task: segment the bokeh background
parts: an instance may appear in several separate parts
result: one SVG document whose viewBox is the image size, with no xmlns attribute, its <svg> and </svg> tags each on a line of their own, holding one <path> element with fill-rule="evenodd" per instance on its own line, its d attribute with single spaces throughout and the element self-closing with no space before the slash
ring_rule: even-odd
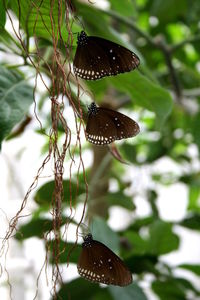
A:
<svg viewBox="0 0 200 300">
<path fill-rule="evenodd" d="M 77 118 L 67 97 L 65 97 L 63 115 L 71 131 L 71 151 L 75 151 L 73 162 L 68 152 L 64 164 L 64 187 L 61 230 L 63 238 L 60 245 L 61 252 L 59 266 L 63 281 L 57 287 L 57 292 L 62 299 L 72 299 L 95 300 L 108 299 L 195 300 L 200 299 L 200 163 L 199 159 L 200 139 L 200 20 L 200 0 L 185 0 L 175 1 L 149 0 L 63 1 L 63 15 L 67 10 L 74 38 L 72 45 L 71 66 L 76 47 L 76 33 L 84 29 L 88 35 L 94 35 L 109 39 L 125 46 L 133 51 L 140 57 L 141 63 L 138 70 L 129 73 L 92 82 L 79 81 L 83 87 L 79 100 L 85 109 L 94 100 L 100 105 L 108 105 L 131 117 L 139 123 L 141 131 L 137 137 L 115 143 L 116 156 L 106 147 L 91 146 L 85 139 L 83 127 L 80 132 L 81 150 L 77 145 Z M 47 30 L 50 26 L 49 12 L 53 4 L 56 14 L 59 1 L 50 4 L 50 0 L 36 1 L 20 1 L 20 15 L 18 0 L 0 2 L 0 140 L 1 144 L 0 163 L 0 187 L 1 195 L 0 204 L 1 263 L 0 292 L 2 299 L 51 299 L 53 262 L 52 252 L 53 246 L 51 202 L 54 186 L 54 162 L 52 157 L 46 165 L 31 193 L 11 238 L 5 244 L 3 239 L 7 231 L 10 219 L 15 216 L 20 207 L 26 193 L 49 151 L 49 133 L 52 126 L 49 94 L 41 78 L 37 78 L 37 88 L 35 84 L 36 71 L 26 58 L 26 54 L 16 35 L 20 26 L 22 40 L 31 54 L 41 49 L 40 58 L 51 64 L 53 49 L 51 36 Z M 122 258 L 129 267 L 133 274 L 134 283 L 126 288 L 109 287 L 88 282 L 78 276 L 76 269 L 76 264 L 81 249 L 82 237 L 78 238 L 78 245 L 71 251 L 76 239 L 76 229 L 83 212 L 86 190 L 83 169 L 79 167 L 81 156 L 84 164 L 89 191 L 84 222 L 95 238 L 104 243 Z M 77 100 L 77 83 L 72 74 L 69 80 L 75 103 Z M 41 65 L 41 72 L 47 86 L 51 89 L 52 84 L 51 78 Z M 67 40 L 67 29 L 64 17 L 61 26 L 63 40 Z M 63 141 L 65 133 L 61 125 L 58 129 L 60 146 Z M 57 43 L 61 56 L 66 56 L 63 41 Z M 37 62 L 38 56 L 33 56 L 33 61 Z M 5 5 L 8 10 L 11 20 L 6 13 Z M 40 16 L 34 24 L 36 16 Z"/>
</svg>

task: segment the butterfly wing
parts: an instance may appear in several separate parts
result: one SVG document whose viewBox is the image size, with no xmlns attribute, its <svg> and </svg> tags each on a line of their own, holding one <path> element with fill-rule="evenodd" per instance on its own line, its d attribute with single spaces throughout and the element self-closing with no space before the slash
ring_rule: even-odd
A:
<svg viewBox="0 0 200 300">
<path fill-rule="evenodd" d="M 77 46 L 77 48 L 73 65 L 74 65 L 74 73 L 78 76 L 84 79 L 89 80 L 94 80 L 99 79 L 105 76 L 110 76 L 105 73 L 110 72 L 109 61 L 104 49 L 103 50 L 100 44 L 94 42 L 89 36 L 88 39 L 87 44 L 83 45 Z"/>
<path fill-rule="evenodd" d="M 116 140 L 117 136 L 117 130 L 114 123 L 113 122 L 110 118 L 109 115 L 105 114 L 103 110 L 101 108 L 97 108 L 97 112 L 95 115 L 91 114 L 88 117 L 88 119 L 86 129 L 86 136 L 89 142 L 94 143 L 92 144 L 101 145 L 108 144 Z"/>
<path fill-rule="evenodd" d="M 105 55 L 106 55 L 109 62 L 110 68 L 108 71 L 110 70 L 111 74 L 110 74 L 106 76 L 112 75 L 116 75 L 116 74 L 128 72 L 138 67 L 140 62 L 138 56 L 134 53 L 128 49 L 118 44 L 108 40 L 102 38 L 96 37 L 90 37 L 95 45 L 101 45 L 102 51 L 104 51 Z M 101 58 L 100 61 L 101 63 Z"/>
<path fill-rule="evenodd" d="M 91 37 L 87 37 L 87 42 L 84 44 L 78 45 L 77 48 L 74 61 L 74 71 L 76 75 L 84 79 L 89 80 L 94 80 L 99 79 L 106 76 L 116 75 L 120 73 L 128 72 L 138 67 L 139 63 L 139 59 L 136 54 L 126 48 L 108 40 L 93 36 L 89 36 Z"/>
<path fill-rule="evenodd" d="M 116 139 L 117 140 L 119 140 L 125 138 L 129 138 L 135 136 L 139 133 L 140 129 L 138 124 L 134 120 L 123 114 L 119 112 L 111 110 L 106 108 L 102 108 L 104 112 L 115 125 L 114 125 L 117 130 Z"/>
<path fill-rule="evenodd" d="M 93 282 L 100 283 L 116 285 L 120 286 L 124 286 L 128 285 L 132 283 L 132 274 L 119 257 L 107 247 L 103 244 L 93 239 L 91 246 L 87 247 L 83 247 L 78 263 L 78 271 L 80 275 L 84 278 Z"/>
<path fill-rule="evenodd" d="M 89 114 L 88 120 L 86 128 L 86 134 L 88 141 L 94 144 L 98 145 L 102 145 L 109 144 L 114 141 L 135 136 L 139 133 L 139 125 L 135 121 L 121 113 L 105 108 L 99 107 L 96 114 Z"/>
</svg>

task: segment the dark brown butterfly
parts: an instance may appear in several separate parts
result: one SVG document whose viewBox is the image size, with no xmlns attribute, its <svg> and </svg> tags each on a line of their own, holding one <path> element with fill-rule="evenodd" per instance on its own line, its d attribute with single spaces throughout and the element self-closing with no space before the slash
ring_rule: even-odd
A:
<svg viewBox="0 0 200 300">
<path fill-rule="evenodd" d="M 97 107 L 94 101 L 88 108 L 88 117 L 86 129 L 86 136 L 88 141 L 96 145 L 102 145 L 109 144 L 114 141 L 135 136 L 139 133 L 140 129 L 138 124 L 133 120 L 125 115 L 113 110 L 106 108 L 101 107 Z"/>
<path fill-rule="evenodd" d="M 75 75 L 87 80 L 96 80 L 106 76 L 116 75 L 120 73 L 128 72 L 134 69 L 139 65 L 140 61 L 137 55 L 131 51 L 126 48 L 108 40 L 98 37 L 93 36 L 89 36 L 83 31 L 78 35 L 77 48 L 73 65 Z"/>
<path fill-rule="evenodd" d="M 124 286 L 128 285 L 132 283 L 132 275 L 128 268 L 127 268 L 122 260 L 113 252 L 106 246 L 102 243 L 93 239 L 91 234 L 84 237 L 84 241 L 82 245 L 82 251 L 80 255 L 77 267 L 80 275 L 84 278 L 90 281 L 97 283 L 101 283 L 109 285 L 111 284 L 113 285 Z"/>
</svg>

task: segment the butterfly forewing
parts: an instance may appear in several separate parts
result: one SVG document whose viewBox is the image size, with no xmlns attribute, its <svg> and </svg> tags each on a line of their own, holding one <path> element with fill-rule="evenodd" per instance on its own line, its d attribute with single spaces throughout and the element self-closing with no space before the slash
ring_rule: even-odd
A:
<svg viewBox="0 0 200 300">
<path fill-rule="evenodd" d="M 86 236 L 87 241 L 83 243 L 82 251 L 79 259 L 78 266 L 78 271 L 80 275 L 84 278 L 93 282 L 123 286 L 130 284 L 132 281 L 132 275 L 121 259 L 116 255 L 107 247 L 103 244 L 95 240 L 93 240 L 91 235 Z"/>
<path fill-rule="evenodd" d="M 139 133 L 139 125 L 133 120 L 125 115 L 113 110 L 106 108 L 96 106 L 93 102 L 88 109 L 88 119 L 86 129 L 86 134 L 88 141 L 94 144 L 98 145 L 102 145 L 109 144 L 114 141 L 135 136 Z"/>
<path fill-rule="evenodd" d="M 138 67 L 139 63 L 139 59 L 136 54 L 126 48 L 108 40 L 101 38 L 93 36 L 87 36 L 83 30 L 78 37 L 78 44 L 74 60 L 74 73 L 78 76 L 87 80 L 96 80 L 106 76 L 116 75 L 120 73 L 128 72 Z"/>
<path fill-rule="evenodd" d="M 74 73 L 78 76 L 84 79 L 89 80 L 96 80 L 108 75 L 105 74 L 107 73 L 111 73 L 109 60 L 107 56 L 104 52 L 100 45 L 94 43 L 93 40 L 89 39 L 87 45 L 80 46 L 80 48 L 78 45 L 74 61 Z M 94 55 L 94 52 L 96 52 L 96 55 Z"/>
</svg>

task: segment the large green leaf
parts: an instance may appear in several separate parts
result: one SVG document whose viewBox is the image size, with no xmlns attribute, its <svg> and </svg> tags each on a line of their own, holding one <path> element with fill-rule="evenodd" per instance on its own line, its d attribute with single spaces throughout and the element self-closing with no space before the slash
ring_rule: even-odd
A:
<svg viewBox="0 0 200 300">
<path fill-rule="evenodd" d="M 199 0 L 192 0 L 194 1 L 190 1 L 190 9 L 187 10 L 187 20 L 189 25 L 194 24 L 195 24 L 196 21 L 197 25 L 199 21 L 200 9 L 200 4 Z"/>
<path fill-rule="evenodd" d="M 106 299 L 111 300 L 108 292 L 107 288 L 101 289 L 98 284 L 95 284 L 81 278 L 80 278 L 67 283 L 62 285 L 58 293 L 58 299 L 66 300 L 70 299 L 77 300 L 75 299 L 88 300 L 97 300 L 96 295 L 101 293 L 103 294 L 103 298 L 101 299 Z"/>
<path fill-rule="evenodd" d="M 190 264 L 182 264 L 177 266 L 179 268 L 180 268 L 190 271 L 199 276 L 200 276 L 200 265 Z"/>
<path fill-rule="evenodd" d="M 145 254 L 145 255 L 140 254 L 138 255 L 133 255 L 124 260 L 126 265 L 127 265 L 132 272 L 133 273 L 139 274 L 144 273 L 152 273 L 158 275 L 159 273 L 157 269 L 156 270 L 156 265 L 158 261 L 158 259 L 156 256 L 150 255 Z"/>
<path fill-rule="evenodd" d="M 126 39 L 122 38 L 119 34 L 119 32 L 114 30 L 114 26 L 113 28 L 110 23 L 110 18 L 113 14 L 112 12 L 105 10 L 99 9 L 99 8 L 94 6 L 94 5 L 83 4 L 83 3 L 79 1 L 75 1 L 77 4 L 76 8 L 79 15 L 82 16 L 85 24 L 85 29 L 89 34 L 93 35 L 100 36 L 103 38 L 105 38 L 117 43 L 121 44 L 131 49 L 131 44 L 127 45 L 128 43 Z M 133 7 L 133 4 L 128 0 L 130 2 L 128 3 L 124 3 L 123 1 L 123 5 L 121 2 L 117 3 L 115 3 L 119 1 L 113 1 L 113 5 L 115 5 L 115 8 L 121 9 L 118 7 L 123 6 L 128 12 L 128 7 Z M 130 14 L 130 9 L 129 12 Z M 94 17 L 95 14 L 95 19 Z M 104 24 L 103 26 L 101 25 Z"/>
<path fill-rule="evenodd" d="M 136 153 L 137 155 L 136 146 L 133 144 L 131 144 L 127 142 L 125 142 L 121 144 L 120 148 L 120 152 L 123 156 L 124 159 L 127 160 L 132 163 L 136 164 Z"/>
<path fill-rule="evenodd" d="M 138 218 L 134 220 L 134 221 L 128 229 L 131 231 L 133 230 L 134 231 L 139 231 L 140 229 L 145 227 L 145 228 L 147 227 L 154 222 L 155 218 L 153 215 L 149 215 L 151 216 L 148 216 L 144 218 Z"/>
<path fill-rule="evenodd" d="M 131 300 L 135 299 L 140 300 L 147 300 L 147 299 L 141 288 L 135 283 L 132 284 L 126 287 L 121 287 L 111 286 L 110 285 L 109 290 L 112 295 L 114 300 Z"/>
<path fill-rule="evenodd" d="M 199 214 L 195 213 L 197 214 L 192 214 L 188 216 L 178 223 L 180 225 L 190 229 L 196 230 L 200 230 L 200 214 Z"/>
<path fill-rule="evenodd" d="M 151 81 L 147 78 L 143 76 L 140 72 L 134 71 L 129 73 L 123 74 L 113 77 L 108 78 L 112 84 L 116 89 L 129 95 L 134 103 L 135 103 L 139 106 L 143 107 L 155 113 L 157 120 L 157 126 L 160 127 L 162 126 L 172 110 L 172 99 L 168 91 L 160 86 Z"/>
<path fill-rule="evenodd" d="M 84 4 L 76 0 L 75 3 L 77 3 L 76 6 L 77 11 L 79 15 L 83 17 L 84 23 L 85 21 L 87 31 L 89 30 L 91 34 L 95 33 L 95 35 L 99 35 L 105 38 L 110 39 L 112 40 L 113 36 L 110 29 L 109 22 L 109 18 L 105 16 L 104 12 L 100 10 L 93 5 Z M 101 25 L 104 24 L 103 26 Z"/>
<path fill-rule="evenodd" d="M 153 2 L 152 0 L 151 15 L 152 15 L 157 17 L 161 23 L 166 23 L 171 21 L 176 20 L 176 18 L 181 16 L 185 14 L 187 11 L 187 0 L 178 0 L 178 2 L 173 0 L 164 1 L 162 0 L 154 0 Z"/>
<path fill-rule="evenodd" d="M 36 219 L 36 217 L 32 219 L 27 223 L 23 225 L 21 225 L 16 233 L 15 238 L 17 238 L 19 240 L 23 240 L 28 238 L 33 237 L 43 238 L 45 233 L 50 232 L 52 229 L 53 231 L 54 224 L 52 220 L 46 218 L 38 217 Z M 66 217 L 63 217 L 60 225 L 61 226 L 67 223 Z M 75 221 L 74 220 L 70 220 L 71 223 L 75 223 Z"/>
<path fill-rule="evenodd" d="M 147 241 L 142 238 L 138 233 L 131 231 L 126 231 L 124 235 L 128 240 L 131 246 L 132 246 L 132 250 L 131 253 L 135 255 L 142 255 L 146 253 L 147 245 L 148 245 Z M 128 252 L 126 248 L 123 252 L 124 252 L 125 258 L 128 255 L 130 255 L 130 251 Z"/>
<path fill-rule="evenodd" d="M 128 196 L 123 193 L 123 191 L 117 191 L 119 192 L 108 193 L 106 196 L 107 201 L 109 206 L 119 206 L 127 209 L 133 211 L 135 208 L 132 197 Z"/>
<path fill-rule="evenodd" d="M 5 25 L 6 19 L 6 13 L 5 8 L 4 1 L 0 1 L 0 29 L 2 26 L 2 29 Z"/>
<path fill-rule="evenodd" d="M 199 131 L 200 125 L 200 113 L 197 113 L 196 116 L 193 117 L 192 129 L 192 133 L 194 138 L 194 140 L 197 145 L 199 149 L 200 152 L 200 129 Z"/>
<path fill-rule="evenodd" d="M 158 281 L 154 281 L 152 285 L 152 288 L 155 293 L 158 294 L 161 300 L 184 300 L 188 299 L 187 297 L 187 293 L 188 291 L 197 292 L 196 290 L 190 282 L 184 279 L 180 278 L 166 278 L 168 279 Z"/>
<path fill-rule="evenodd" d="M 188 207 L 187 207 L 189 211 L 200 212 L 200 206 L 199 202 L 200 196 L 200 172 L 198 171 L 197 171 L 190 173 L 191 174 L 181 176 L 179 180 L 183 182 L 188 186 L 189 192 L 189 196 Z"/>
<path fill-rule="evenodd" d="M 62 240 L 61 240 L 59 245 L 60 253 L 59 259 L 59 263 L 66 264 L 70 262 L 70 263 L 74 263 L 77 264 L 81 251 L 82 248 L 80 244 L 65 242 Z M 53 251 L 53 246 L 58 242 L 56 241 L 55 240 L 50 242 L 50 248 L 51 252 Z M 51 260 L 50 258 L 51 264 L 53 260 L 53 256 L 52 253 L 51 254 Z"/>
<path fill-rule="evenodd" d="M 122 15 L 129 16 L 133 17 L 136 12 L 135 8 L 134 3 L 132 0 L 120 1 L 113 0 L 109 0 L 109 1 L 111 5 L 111 9 L 112 9 L 116 11 Z"/>
<path fill-rule="evenodd" d="M 159 255 L 165 254 L 177 249 L 178 249 L 179 243 L 179 239 L 177 235 L 173 233 L 172 229 L 172 225 L 169 223 L 164 222 L 160 220 L 156 220 L 150 227 L 150 234 L 148 248 L 147 250 L 150 254 Z"/>
<path fill-rule="evenodd" d="M 26 239 L 32 237 L 36 237 L 43 238 L 45 233 L 46 232 L 52 230 L 53 226 L 53 221 L 45 218 L 36 218 L 34 219 L 33 219 L 29 222 L 28 223 L 21 226 L 20 227 L 17 232 L 15 236 L 18 240 L 21 240 Z"/>
<path fill-rule="evenodd" d="M 107 246 L 113 251 L 115 252 L 119 252 L 119 238 L 116 232 L 112 231 L 105 221 L 102 218 L 95 216 L 91 225 L 92 232 L 93 238 L 103 243 Z"/>
<path fill-rule="evenodd" d="M 14 126 L 24 117 L 33 101 L 33 88 L 28 85 L 24 77 L 18 72 L 7 69 L 4 67 L 0 66 L 0 146 L 2 141 L 9 133 Z"/>
<path fill-rule="evenodd" d="M 83 184 L 79 184 L 77 188 L 77 184 L 78 183 L 73 180 L 63 180 L 63 205 L 69 205 L 71 199 L 72 205 L 76 205 L 76 201 L 79 195 L 81 195 L 85 193 L 85 187 Z M 34 197 L 35 201 L 40 205 L 44 205 L 48 207 L 49 207 L 52 201 L 54 193 L 55 185 L 55 181 L 49 181 L 38 189 Z"/>
<path fill-rule="evenodd" d="M 200 197 L 200 187 L 195 185 L 190 185 L 189 188 L 189 197 L 188 210 L 191 211 L 200 212 L 200 205 L 199 201 Z"/>
<path fill-rule="evenodd" d="M 11 54 L 12 53 L 19 53 L 20 56 L 21 52 L 21 46 L 17 39 L 14 39 L 10 33 L 3 28 L 0 27 L 0 49 L 5 52 L 8 53 L 10 49 Z"/>
<path fill-rule="evenodd" d="M 64 12 L 65 6 L 63 2 L 58 0 L 51 1 L 47 0 L 42 0 L 44 1 L 39 0 L 29 1 L 23 0 L 17 1 L 19 0 L 12 0 L 10 4 L 13 10 L 20 20 L 20 24 L 28 35 L 29 36 L 33 36 L 42 37 L 46 39 L 50 39 L 53 35 L 56 37 L 58 33 L 58 23 L 61 27 L 64 20 Z M 60 6 L 62 2 L 64 5 Z"/>
</svg>

